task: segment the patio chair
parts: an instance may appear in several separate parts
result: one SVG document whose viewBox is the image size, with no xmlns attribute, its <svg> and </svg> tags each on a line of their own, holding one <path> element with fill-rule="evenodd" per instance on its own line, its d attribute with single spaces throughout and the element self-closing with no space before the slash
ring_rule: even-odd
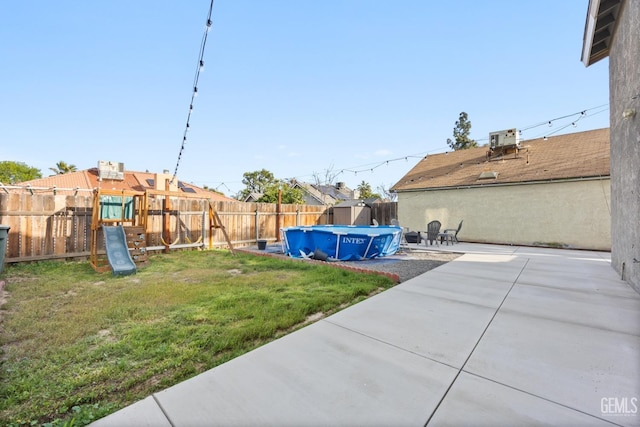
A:
<svg viewBox="0 0 640 427">
<path fill-rule="evenodd" d="M 462 226 L 463 222 L 463 220 L 461 220 L 457 228 L 455 229 L 446 229 L 441 233 L 439 233 L 438 237 L 441 243 L 446 240 L 447 244 L 448 245 L 450 241 L 452 244 L 457 243 L 459 242 L 457 238 L 457 236 Z"/>
<path fill-rule="evenodd" d="M 427 230 L 426 234 L 425 245 L 428 243 L 432 245 L 435 243 L 438 244 L 438 238 L 440 233 L 441 223 L 435 219 L 427 224 Z"/>
</svg>

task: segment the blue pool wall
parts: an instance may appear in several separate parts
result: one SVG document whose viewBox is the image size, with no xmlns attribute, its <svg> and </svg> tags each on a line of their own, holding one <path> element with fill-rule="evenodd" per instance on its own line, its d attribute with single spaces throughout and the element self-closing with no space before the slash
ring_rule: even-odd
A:
<svg viewBox="0 0 640 427">
<path fill-rule="evenodd" d="M 402 231 L 400 226 L 367 226 L 318 225 L 314 226 L 289 227 L 281 229 L 285 253 L 292 257 L 299 258 L 308 257 L 315 253 L 319 250 L 333 260 L 350 261 L 376 258 L 395 254 L 399 248 Z"/>
</svg>

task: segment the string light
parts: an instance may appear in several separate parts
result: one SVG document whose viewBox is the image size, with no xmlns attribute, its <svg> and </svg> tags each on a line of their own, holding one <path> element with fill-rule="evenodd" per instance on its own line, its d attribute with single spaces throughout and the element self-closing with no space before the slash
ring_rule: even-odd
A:
<svg viewBox="0 0 640 427">
<path fill-rule="evenodd" d="M 576 116 L 585 117 L 588 111 L 599 109 L 603 107 L 608 107 L 609 104 L 604 104 L 580 111 L 578 112 L 569 114 L 551 119 L 552 120 L 547 120 L 543 122 L 539 122 L 539 123 L 521 128 L 520 131 L 521 132 L 536 128 L 540 126 L 546 125 L 552 127 L 554 122 L 568 118 Z"/>
<path fill-rule="evenodd" d="M 211 18 L 214 0 L 211 0 L 208 12 L 205 28 L 200 47 L 198 60 L 196 70 L 192 87 L 193 87 L 186 123 L 181 146 L 178 155 L 175 168 L 170 183 L 173 184 L 176 179 L 182 155 L 186 145 L 186 134 L 190 127 L 190 120 L 194 107 L 194 100 L 197 96 L 198 92 L 198 83 L 200 74 L 204 69 L 204 54 L 206 45 L 207 37 L 212 25 L 212 21 Z"/>
<path fill-rule="evenodd" d="M 547 137 L 557 133 L 571 126 L 576 127 L 579 121 L 587 116 L 586 112 L 592 110 L 597 109 L 601 109 L 591 114 L 592 116 L 603 112 L 607 110 L 609 104 L 603 104 L 599 106 L 591 108 L 580 112 L 569 115 L 563 116 L 559 118 L 553 119 L 553 121 L 561 120 L 570 117 L 579 116 L 574 121 L 570 122 L 565 125 L 558 128 L 552 132 L 544 134 L 543 139 L 547 141 Z"/>
<path fill-rule="evenodd" d="M 609 104 L 603 104 L 579 112 L 570 114 L 541 122 L 540 123 L 519 129 L 519 134 L 522 135 L 523 131 L 530 130 L 543 125 L 552 126 L 553 123 L 570 117 L 578 116 L 576 119 L 563 126 L 558 127 L 552 132 L 540 137 L 547 142 L 549 136 L 559 132 L 570 126 L 577 127 L 577 123 L 582 119 L 587 118 L 587 111 L 599 109 L 599 111 L 593 112 L 589 115 L 593 116 L 603 112 L 608 109 Z M 336 175 L 337 177 L 346 173 L 352 173 L 356 176 L 362 172 L 369 172 L 373 173 L 375 169 L 402 160 L 408 162 L 410 158 L 426 159 L 430 153 L 442 152 L 445 148 L 441 147 L 429 151 L 385 160 L 379 163 L 362 165 L 350 168 L 341 169 Z M 292 180 L 298 180 L 304 176 L 289 178 Z M 475 141 L 483 141 L 482 138 Z M 232 183 L 230 180 L 226 182 Z M 483 139 L 488 140 L 488 138 Z"/>
</svg>

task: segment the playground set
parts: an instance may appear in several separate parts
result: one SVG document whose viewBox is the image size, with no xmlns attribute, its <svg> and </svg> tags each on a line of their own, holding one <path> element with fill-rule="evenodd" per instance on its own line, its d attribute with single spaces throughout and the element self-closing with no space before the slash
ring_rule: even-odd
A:
<svg viewBox="0 0 640 427">
<path fill-rule="evenodd" d="M 126 275 L 135 274 L 138 268 L 148 264 L 148 250 L 162 249 L 167 254 L 173 249 L 194 248 L 201 248 L 205 246 L 204 233 L 208 228 L 210 238 L 216 229 L 221 229 L 232 254 L 234 250 L 228 235 L 210 200 L 202 197 L 169 190 L 150 190 L 141 191 L 99 189 L 94 190 L 90 245 L 90 263 L 96 272 L 105 272 L 111 270 L 113 275 Z M 202 233 L 194 242 L 185 237 L 186 243 L 179 244 L 181 223 L 180 212 L 172 208 L 172 198 L 195 198 L 205 202 L 206 210 L 202 211 Z M 147 247 L 148 238 L 149 206 L 151 197 L 162 199 L 162 247 Z M 209 238 L 209 249 L 213 249 L 213 239 Z M 177 230 L 171 231 L 172 221 L 176 224 Z M 208 216 L 208 227 L 205 223 Z M 172 239 L 173 234 L 176 238 Z"/>
<path fill-rule="evenodd" d="M 194 101 L 198 91 L 199 76 L 204 67 L 204 54 L 208 32 L 212 24 L 211 15 L 214 1 L 211 0 L 195 73 L 188 115 L 174 173 L 172 180 L 165 180 L 165 190 L 128 191 L 96 189 L 94 192 L 90 250 L 90 262 L 95 270 L 101 272 L 111 269 L 114 275 L 123 275 L 134 274 L 139 266 L 148 262 L 147 231 L 149 212 L 149 198 L 154 196 L 163 200 L 162 214 L 163 218 L 162 235 L 161 239 L 165 253 L 178 246 L 179 238 L 172 242 L 171 235 L 172 197 L 188 198 L 188 194 L 171 191 L 171 184 L 175 181 L 187 138 Z M 209 221 L 209 237 L 213 235 L 213 229 L 221 229 L 232 253 L 233 247 L 225 229 L 212 205 L 210 200 L 197 195 L 194 197 L 207 201 Z M 202 235 L 194 242 L 179 245 L 181 247 L 203 247 L 204 227 L 206 212 L 202 211 Z M 99 248 L 99 238 L 102 231 L 106 260 Z M 177 230 L 176 235 L 180 235 L 180 218 L 176 218 Z M 212 250 L 213 239 L 209 238 L 209 247 Z"/>
</svg>

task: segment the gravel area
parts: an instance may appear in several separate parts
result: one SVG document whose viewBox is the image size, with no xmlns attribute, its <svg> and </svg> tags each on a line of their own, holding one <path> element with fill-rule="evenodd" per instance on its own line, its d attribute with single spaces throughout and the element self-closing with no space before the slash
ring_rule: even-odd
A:
<svg viewBox="0 0 640 427">
<path fill-rule="evenodd" d="M 348 262 L 343 263 L 360 268 L 397 274 L 401 283 L 446 263 L 459 257 L 462 254 L 443 252 L 426 252 L 402 252 L 389 257 L 379 258 L 368 260 Z"/>
</svg>

